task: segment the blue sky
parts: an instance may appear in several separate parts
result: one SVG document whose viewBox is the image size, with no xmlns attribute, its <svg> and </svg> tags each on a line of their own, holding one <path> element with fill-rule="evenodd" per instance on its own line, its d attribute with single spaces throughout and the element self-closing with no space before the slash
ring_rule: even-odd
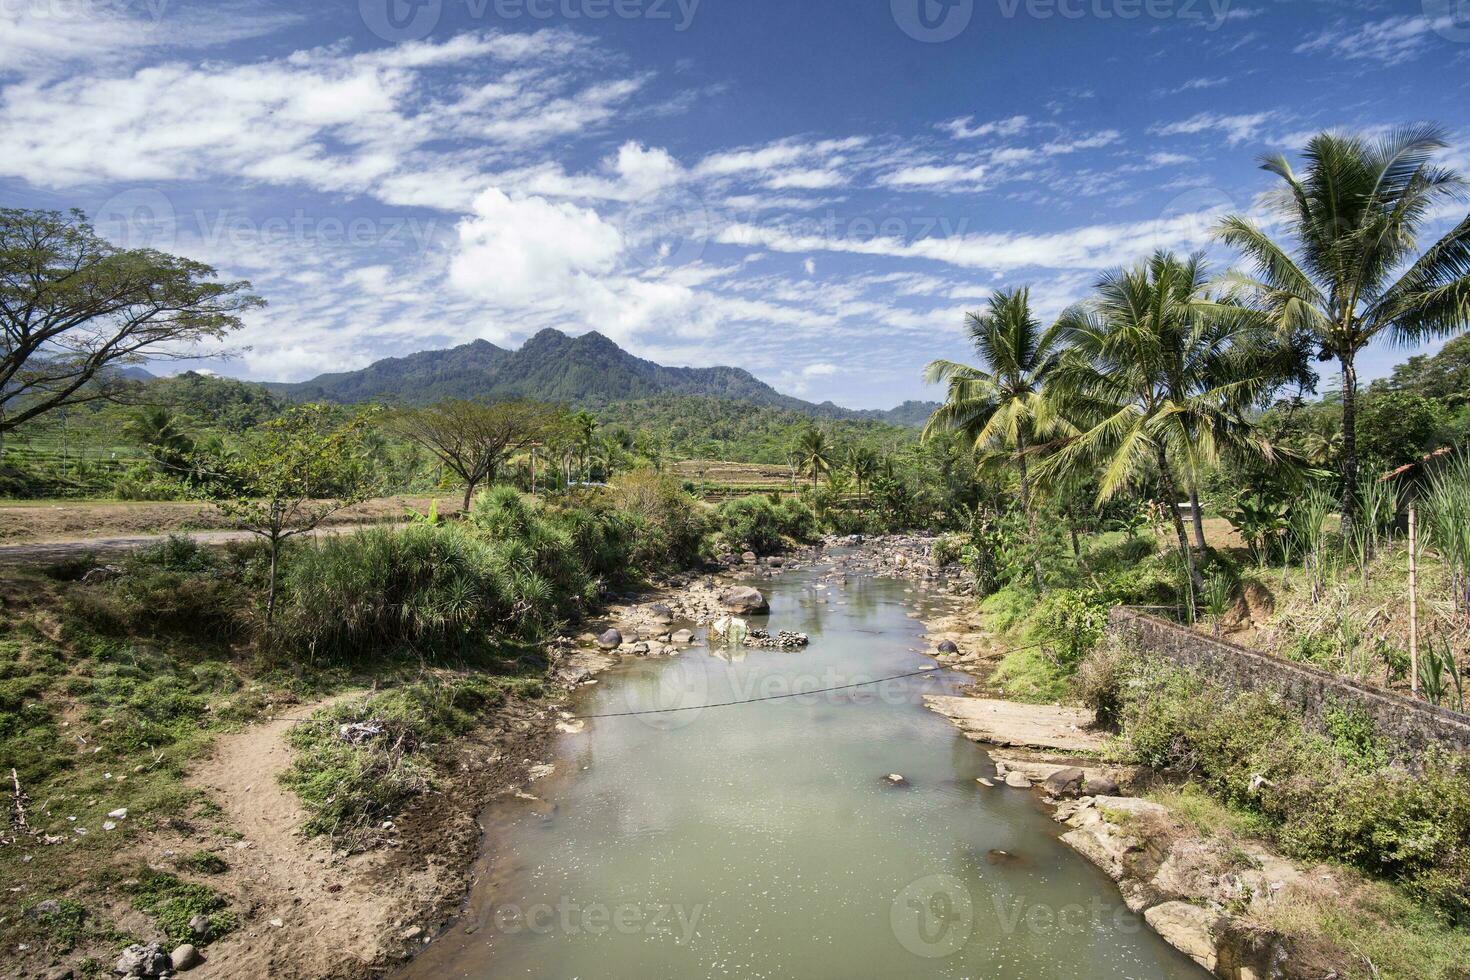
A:
<svg viewBox="0 0 1470 980">
<path fill-rule="evenodd" d="M 576 333 L 596 328 L 636 353 L 669 364 L 739 364 L 790 394 L 865 408 L 938 395 L 918 378 L 928 359 L 966 356 L 961 322 L 995 288 L 1028 283 L 1045 316 L 1083 297 L 1099 271 L 1138 259 L 1154 247 L 1205 248 L 1220 213 L 1255 210 L 1271 179 L 1255 167 L 1260 153 L 1292 150 L 1323 127 L 1371 131 L 1422 118 L 1444 123 L 1454 136 L 1443 162 L 1470 172 L 1470 10 L 1452 0 L 1381 3 L 1352 0 L 316 0 L 309 4 L 172 0 L 4 0 L 0 8 L 0 205 L 86 209 L 109 238 L 188 254 L 253 283 L 269 302 L 236 340 L 251 349 L 216 367 L 245 378 L 292 380 L 481 337 L 510 347 L 547 325 Z M 1379 376 L 1407 352 L 1384 347 L 1370 352 L 1363 374 Z M 1431 232 L 1465 213 L 1441 212 Z"/>
</svg>

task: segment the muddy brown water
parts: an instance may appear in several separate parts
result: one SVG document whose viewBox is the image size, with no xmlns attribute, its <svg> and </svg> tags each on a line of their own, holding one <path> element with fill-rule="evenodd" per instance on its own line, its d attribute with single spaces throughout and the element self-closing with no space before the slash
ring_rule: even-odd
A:
<svg viewBox="0 0 1470 980">
<path fill-rule="evenodd" d="M 778 696 L 752 705 L 590 720 L 584 733 L 560 738 L 556 775 L 530 785 L 542 803 L 509 798 L 486 812 L 486 846 L 464 916 L 399 975 L 408 980 L 455 978 L 791 978 L 932 977 L 1046 979 L 1207 977 L 1124 907 L 1111 881 L 1059 840 L 1057 827 L 1031 792 L 977 784 L 994 769 L 985 753 L 920 703 L 925 693 L 958 693 L 967 678 L 944 670 L 870 687 L 820 694 L 808 692 L 917 670 L 933 662 L 920 654 L 922 626 L 909 615 L 926 601 L 906 583 L 869 576 L 830 585 L 821 566 L 760 583 L 771 599 L 770 627 L 810 633 L 813 645 L 798 654 L 699 647 L 675 659 L 628 663 L 577 695 L 575 712 L 602 715 Z"/>
</svg>

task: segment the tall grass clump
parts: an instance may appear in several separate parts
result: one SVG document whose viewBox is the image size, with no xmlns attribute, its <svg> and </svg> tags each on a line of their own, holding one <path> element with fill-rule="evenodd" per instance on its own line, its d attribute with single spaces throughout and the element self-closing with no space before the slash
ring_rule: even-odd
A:
<svg viewBox="0 0 1470 980">
<path fill-rule="evenodd" d="M 1337 502 L 1327 490 L 1320 486 L 1314 486 L 1306 493 L 1292 512 L 1288 538 L 1291 550 L 1299 555 L 1311 582 L 1313 603 L 1320 602 L 1324 594 L 1333 557 L 1325 524 L 1330 514 L 1334 512 Z"/>
<path fill-rule="evenodd" d="M 1358 516 L 1352 527 L 1352 540 L 1347 542 L 1353 549 L 1362 574 L 1366 578 L 1369 569 L 1381 549 L 1392 543 L 1393 528 L 1398 515 L 1399 501 L 1396 485 L 1391 481 L 1386 481 L 1377 474 L 1383 467 L 1369 463 L 1360 477 L 1357 488 Z"/>
<path fill-rule="evenodd" d="M 534 641 L 586 611 L 609 588 L 665 569 L 698 551 L 699 526 L 690 501 L 666 495 L 641 500 L 637 508 L 622 512 L 607 504 L 551 508 L 502 485 L 480 495 L 463 521 L 456 523 L 416 523 L 400 529 L 372 529 L 303 546 L 288 557 L 283 582 L 283 601 L 267 644 L 274 654 L 340 662 L 375 654 L 410 653 L 423 657 L 460 655 L 505 641 Z"/>
<path fill-rule="evenodd" d="M 1470 456 L 1462 452 L 1432 475 L 1423 499 L 1425 542 L 1439 554 L 1449 572 L 1451 589 L 1457 609 L 1470 614 Z"/>
</svg>

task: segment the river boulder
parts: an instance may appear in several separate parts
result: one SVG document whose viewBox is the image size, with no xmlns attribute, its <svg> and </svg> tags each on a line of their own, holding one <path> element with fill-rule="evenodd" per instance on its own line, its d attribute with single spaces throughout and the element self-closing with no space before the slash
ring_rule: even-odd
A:
<svg viewBox="0 0 1470 980">
<path fill-rule="evenodd" d="M 672 634 L 671 640 L 675 645 L 684 646 L 692 644 L 695 638 L 695 634 L 691 630 L 683 629 Z"/>
<path fill-rule="evenodd" d="M 1055 797 L 1074 796 L 1080 791 L 1085 779 L 1086 775 L 1082 769 L 1076 767 L 1061 769 L 1053 773 L 1044 780 L 1043 785 L 1047 793 Z"/>
<path fill-rule="evenodd" d="M 959 649 L 956 643 L 951 640 L 943 640 L 937 647 L 938 652 L 943 655 L 954 655 L 959 653 Z"/>
<path fill-rule="evenodd" d="M 614 650 L 623 644 L 623 636 L 617 629 L 610 629 L 597 638 L 597 643 L 600 648 L 604 650 Z"/>
<path fill-rule="evenodd" d="M 660 602 L 651 604 L 647 608 L 647 612 L 650 619 L 655 623 L 662 625 L 667 625 L 672 623 L 674 619 L 674 615 L 670 606 Z"/>
<path fill-rule="evenodd" d="M 769 612 L 769 603 L 760 591 L 751 587 L 733 587 L 721 593 L 718 599 L 723 609 L 733 614 L 740 615 L 760 614 Z"/>
</svg>

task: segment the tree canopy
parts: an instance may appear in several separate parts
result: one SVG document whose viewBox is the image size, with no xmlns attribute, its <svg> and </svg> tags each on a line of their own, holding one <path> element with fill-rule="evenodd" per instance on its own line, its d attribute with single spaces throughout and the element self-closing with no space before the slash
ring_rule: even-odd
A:
<svg viewBox="0 0 1470 980">
<path fill-rule="evenodd" d="M 67 405 L 118 397 L 132 387 L 123 370 L 144 361 L 197 355 L 197 344 L 221 338 L 242 325 L 241 314 L 264 303 L 246 281 L 220 282 L 211 266 L 149 249 L 119 249 L 98 236 L 81 212 L 0 209 L 0 436 L 38 416 Z"/>
</svg>

